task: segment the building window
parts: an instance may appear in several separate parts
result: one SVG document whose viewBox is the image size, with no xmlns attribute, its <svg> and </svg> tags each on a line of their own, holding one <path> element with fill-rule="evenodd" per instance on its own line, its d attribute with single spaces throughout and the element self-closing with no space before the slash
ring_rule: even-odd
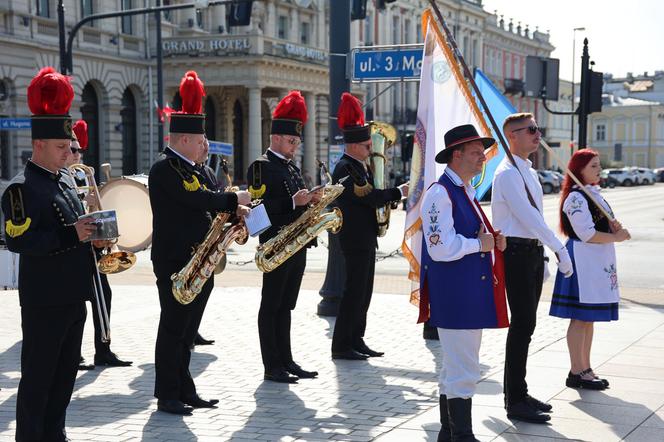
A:
<svg viewBox="0 0 664 442">
<path fill-rule="evenodd" d="M 374 36 L 373 25 L 373 18 L 372 14 L 367 13 L 366 17 L 364 21 L 364 45 L 373 45 Z"/>
<path fill-rule="evenodd" d="M 393 44 L 397 44 L 400 43 L 400 39 L 401 35 L 399 16 L 395 15 L 394 17 L 393 15 L 392 36 L 392 40 Z"/>
<path fill-rule="evenodd" d="M 288 17 L 281 14 L 278 18 L 278 28 L 277 30 L 278 34 L 278 38 L 283 39 L 288 39 Z"/>
<path fill-rule="evenodd" d="M 404 20 L 404 34 L 403 43 L 407 44 L 410 43 L 411 26 L 411 22 L 409 19 L 405 19 L 407 20 Z"/>
<path fill-rule="evenodd" d="M 94 12 L 93 4 L 93 0 L 81 0 L 81 9 L 82 17 L 85 17 L 93 14 Z"/>
<path fill-rule="evenodd" d="M 36 5 L 37 15 L 41 17 L 50 17 L 50 9 L 49 0 L 36 0 Z"/>
<path fill-rule="evenodd" d="M 204 28 L 204 24 L 203 13 L 202 9 L 197 9 L 196 12 L 196 19 L 197 27 L 202 29 Z"/>
<path fill-rule="evenodd" d="M 606 126 L 603 124 L 600 124 L 596 125 L 596 132 L 595 137 L 596 141 L 606 141 Z"/>
<path fill-rule="evenodd" d="M 167 21 L 171 21 L 172 15 L 172 11 L 168 10 L 169 11 L 163 11 L 162 15 L 163 19 Z M 169 6 L 171 5 L 171 1 L 169 0 L 162 0 L 162 6 Z"/>
<path fill-rule="evenodd" d="M 310 27 L 310 23 L 306 22 L 302 22 L 300 28 L 301 32 L 300 39 L 300 43 L 305 45 L 309 45 Z"/>
<path fill-rule="evenodd" d="M 121 30 L 123 34 L 133 34 L 133 27 L 132 16 L 123 16 L 121 24 Z M 122 0 L 122 9 L 125 10 L 133 9 L 132 0 Z"/>
</svg>

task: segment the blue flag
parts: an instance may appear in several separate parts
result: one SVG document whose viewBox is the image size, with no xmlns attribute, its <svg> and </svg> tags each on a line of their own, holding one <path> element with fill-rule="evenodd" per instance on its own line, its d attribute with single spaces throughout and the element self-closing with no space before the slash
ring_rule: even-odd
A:
<svg viewBox="0 0 664 442">
<path fill-rule="evenodd" d="M 517 111 L 514 107 L 502 94 L 485 74 L 479 69 L 475 69 L 475 81 L 494 119 L 502 132 L 502 123 L 507 116 Z M 500 144 L 499 137 L 491 127 L 492 137 L 498 142 L 491 150 L 486 153 L 487 159 L 482 173 L 473 178 L 472 183 L 476 190 L 476 196 L 478 200 L 481 200 L 491 186 L 493 177 L 498 166 L 505 156 L 505 150 Z M 490 121 L 476 96 L 475 96 L 478 106 L 482 111 L 485 121 Z"/>
</svg>

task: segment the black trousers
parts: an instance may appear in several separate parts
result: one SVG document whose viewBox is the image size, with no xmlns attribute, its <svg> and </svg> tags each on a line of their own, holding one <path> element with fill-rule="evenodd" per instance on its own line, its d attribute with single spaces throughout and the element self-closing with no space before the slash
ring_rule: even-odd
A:
<svg viewBox="0 0 664 442">
<path fill-rule="evenodd" d="M 504 254 L 507 298 L 511 314 L 510 324 L 507 338 L 504 377 L 504 387 L 505 401 L 507 405 L 515 404 L 524 400 L 528 392 L 526 380 L 526 366 L 530 341 L 536 326 L 536 319 L 537 309 L 541 294 L 544 268 L 543 247 L 517 244 L 510 243 L 508 237 L 508 244 Z"/>
<path fill-rule="evenodd" d="M 375 265 L 375 249 L 365 251 L 343 252 L 345 261 L 346 277 L 344 288 L 343 297 L 340 302 L 339 309 L 335 325 L 332 343 L 332 352 L 341 352 L 353 349 L 362 344 L 366 328 L 367 314 L 371 300 L 373 289 Z"/>
<path fill-rule="evenodd" d="M 262 298 L 258 315 L 258 326 L 262 360 L 266 372 L 281 368 L 293 361 L 290 338 L 291 322 L 291 311 L 295 308 L 306 263 L 306 248 L 303 248 L 273 271 L 263 274 Z"/>
<path fill-rule="evenodd" d="M 154 394 L 158 399 L 167 400 L 171 399 L 179 400 L 196 395 L 195 385 L 189 370 L 192 345 L 203 315 L 204 310 L 214 285 L 214 280 L 212 276 L 203 286 L 200 294 L 189 305 L 182 305 L 174 297 L 172 293 L 172 282 L 170 278 L 172 274 L 180 271 L 185 264 L 163 263 L 158 264 L 153 262 L 158 288 L 161 311 L 155 351 L 155 387 Z"/>
<path fill-rule="evenodd" d="M 92 297 L 92 312 L 94 328 L 94 333 L 95 355 L 102 355 L 110 352 L 110 341 L 107 343 L 102 342 L 101 335 L 101 325 L 99 317 L 96 298 L 93 292 Z M 110 322 L 111 312 L 112 291 L 106 274 L 100 273 L 100 277 L 102 285 L 104 298 L 108 316 Z"/>
<path fill-rule="evenodd" d="M 21 379 L 19 384 L 16 408 L 17 427 L 16 434 L 16 441 L 64 441 L 66 436 L 65 429 L 66 410 L 71 398 L 76 377 L 86 313 L 85 302 L 70 305 L 38 308 L 22 307 L 21 312 L 23 340 L 21 354 Z"/>
</svg>

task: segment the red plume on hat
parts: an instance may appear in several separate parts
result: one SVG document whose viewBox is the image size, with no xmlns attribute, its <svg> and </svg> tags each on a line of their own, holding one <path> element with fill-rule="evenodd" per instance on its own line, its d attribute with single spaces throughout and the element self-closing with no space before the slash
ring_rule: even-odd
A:
<svg viewBox="0 0 664 442">
<path fill-rule="evenodd" d="M 350 93 L 344 92 L 341 98 L 341 103 L 338 110 L 337 122 L 340 129 L 365 125 L 365 120 L 364 113 L 362 109 L 360 101 Z"/>
<path fill-rule="evenodd" d="M 52 67 L 46 67 L 41 69 L 37 75 L 33 78 L 28 87 L 28 105 L 33 115 L 67 115 L 74 97 L 74 92 L 70 82 L 70 78 L 59 73 Z"/>
<path fill-rule="evenodd" d="M 81 150 L 86 150 L 88 146 L 88 126 L 85 120 L 80 119 L 73 125 L 72 129 L 75 134 L 79 144 Z"/>
<path fill-rule="evenodd" d="M 308 119 L 308 115 L 305 101 L 299 90 L 293 90 L 279 102 L 273 113 L 273 119 L 283 119 L 298 120 L 304 125 Z"/>
<path fill-rule="evenodd" d="M 196 72 L 192 70 L 193 71 L 187 71 L 181 81 L 179 90 L 182 101 L 182 113 L 191 114 L 202 114 L 202 99 L 205 94 L 204 84 L 199 78 Z"/>
</svg>

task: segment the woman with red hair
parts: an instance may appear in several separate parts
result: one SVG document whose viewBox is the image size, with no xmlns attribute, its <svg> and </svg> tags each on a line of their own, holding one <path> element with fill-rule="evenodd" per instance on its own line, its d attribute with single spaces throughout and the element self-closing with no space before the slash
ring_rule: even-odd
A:
<svg viewBox="0 0 664 442">
<path fill-rule="evenodd" d="M 566 381 L 567 387 L 602 390 L 608 387 L 608 381 L 598 378 L 591 368 L 590 355 L 593 336 L 593 324 L 597 321 L 610 321 L 618 319 L 619 294 L 614 243 L 630 239 L 630 233 L 618 222 L 609 220 L 596 205 L 595 201 L 613 216 L 611 208 L 600 194 L 598 185 L 601 171 L 600 160 L 597 152 L 589 149 L 582 149 L 573 154 L 568 165 L 569 171 L 576 176 L 593 198 L 589 198 L 567 174 L 562 187 L 560 207 L 560 229 L 569 239 L 566 246 L 574 266 L 574 274 L 569 279 L 559 272 L 557 273 L 549 315 L 571 319 L 567 334 L 567 342 L 570 355 L 571 368 Z"/>
</svg>

